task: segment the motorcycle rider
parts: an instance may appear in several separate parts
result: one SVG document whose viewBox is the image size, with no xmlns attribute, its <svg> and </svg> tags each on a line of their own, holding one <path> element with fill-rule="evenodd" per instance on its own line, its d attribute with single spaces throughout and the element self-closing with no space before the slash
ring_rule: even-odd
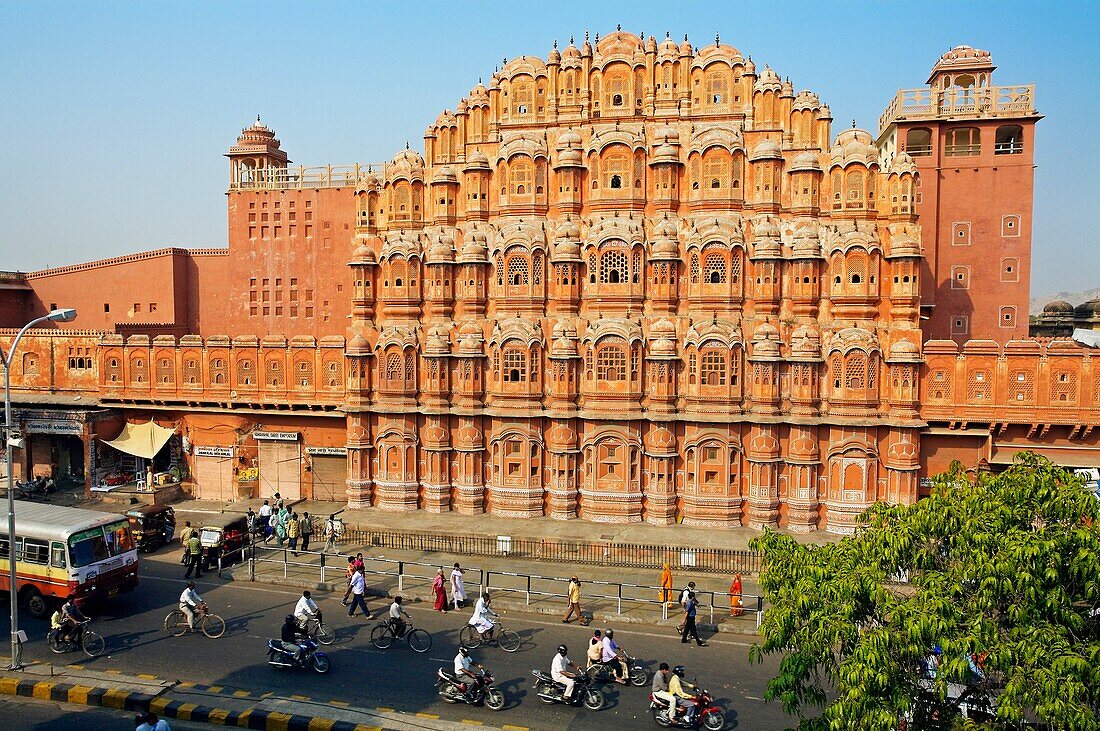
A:
<svg viewBox="0 0 1100 731">
<path fill-rule="evenodd" d="M 284 623 L 281 629 L 281 640 L 283 649 L 289 653 L 293 653 L 296 661 L 300 663 L 304 660 L 305 648 L 300 644 L 299 640 L 305 637 L 304 633 L 298 626 L 296 618 L 294 614 L 288 614 L 285 618 Z"/>
<path fill-rule="evenodd" d="M 669 692 L 670 678 L 670 668 L 667 662 L 662 662 L 659 666 L 659 670 L 654 676 L 651 687 L 651 691 L 654 697 L 665 701 L 669 706 L 668 716 L 671 724 L 675 719 L 675 711 L 677 704 L 677 699 Z"/>
<path fill-rule="evenodd" d="M 563 684 L 565 688 L 562 698 L 564 702 L 570 702 L 576 682 L 576 673 L 584 672 L 567 657 L 567 646 L 563 644 L 558 646 L 557 653 L 552 660 L 551 669 L 551 676 L 554 681 Z M 574 672 L 569 671 L 568 668 L 573 668 Z"/>
<path fill-rule="evenodd" d="M 626 663 L 622 649 L 614 640 L 614 630 L 609 628 L 604 631 L 601 643 L 601 663 L 607 666 L 613 671 L 616 683 L 627 685 L 626 674 Z"/>
<path fill-rule="evenodd" d="M 311 597 L 311 592 L 308 590 L 304 590 L 294 609 L 294 615 L 299 623 L 299 627 L 304 630 L 308 630 L 307 623 L 311 620 L 316 620 L 319 626 L 322 621 L 322 613 L 315 601 Z"/>
<path fill-rule="evenodd" d="M 670 721 L 674 720 L 677 708 L 682 707 L 687 708 L 684 718 L 685 722 L 690 721 L 694 713 L 695 706 L 693 702 L 696 694 L 688 691 L 696 691 L 695 686 L 684 680 L 686 669 L 684 665 L 678 665 L 673 668 L 672 675 L 669 679 L 669 694 L 678 701 L 670 704 L 669 713 Z"/>
<path fill-rule="evenodd" d="M 190 631 L 194 629 L 194 622 L 199 606 L 203 604 L 202 598 L 195 590 L 195 581 L 188 581 L 186 586 L 179 599 L 179 608 L 187 618 Z"/>
<path fill-rule="evenodd" d="M 454 670 L 455 678 L 461 683 L 467 702 L 473 704 L 476 690 L 481 681 L 481 676 L 473 671 L 473 666 L 484 672 L 484 666 L 470 658 L 470 651 L 465 645 L 461 645 L 454 659 Z M 469 680 L 465 680 L 468 676 Z"/>
<path fill-rule="evenodd" d="M 390 606 L 389 611 L 389 620 L 394 631 L 395 637 L 400 638 L 404 635 L 406 628 L 406 622 L 402 619 L 402 615 L 412 618 L 402 607 L 403 598 L 400 596 L 396 596 Z"/>
<path fill-rule="evenodd" d="M 492 640 L 495 629 L 495 619 L 500 616 L 490 608 L 491 599 L 488 590 L 480 596 L 475 605 L 472 616 L 468 623 L 473 626 L 480 635 L 484 641 L 488 642 Z"/>
</svg>

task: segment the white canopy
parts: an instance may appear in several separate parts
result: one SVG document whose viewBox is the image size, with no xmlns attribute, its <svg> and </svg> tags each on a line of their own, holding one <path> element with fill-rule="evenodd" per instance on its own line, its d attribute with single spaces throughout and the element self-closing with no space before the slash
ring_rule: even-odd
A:
<svg viewBox="0 0 1100 731">
<path fill-rule="evenodd" d="M 160 450 L 174 433 L 174 429 L 162 427 L 151 420 L 147 423 L 137 424 L 127 423 L 122 433 L 116 439 L 104 442 L 107 444 L 125 453 L 146 459 L 152 459 Z"/>
</svg>

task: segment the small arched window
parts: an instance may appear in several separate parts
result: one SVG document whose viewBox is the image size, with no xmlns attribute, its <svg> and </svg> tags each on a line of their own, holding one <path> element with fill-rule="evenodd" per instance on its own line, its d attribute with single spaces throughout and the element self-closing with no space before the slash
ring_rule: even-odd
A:
<svg viewBox="0 0 1100 731">
<path fill-rule="evenodd" d="M 613 382 L 626 381 L 626 356 L 624 346 L 614 345 L 605 345 L 598 350 L 596 361 L 596 375 L 598 380 Z"/>
<path fill-rule="evenodd" d="M 719 252 L 711 252 L 706 254 L 704 261 L 704 282 L 707 284 L 725 284 L 727 280 L 726 260 L 724 255 Z"/>
<path fill-rule="evenodd" d="M 963 127 L 949 130 L 947 134 L 947 142 L 944 153 L 948 156 L 971 156 L 980 154 L 980 129 L 973 127 Z"/>
<path fill-rule="evenodd" d="M 905 151 L 912 157 L 931 155 L 932 151 L 932 145 L 931 130 L 927 128 L 915 128 L 907 131 L 906 136 L 906 146 Z"/>
<path fill-rule="evenodd" d="M 995 149 L 995 154 L 999 155 L 1018 154 L 1022 154 L 1023 150 L 1023 128 L 1019 125 L 1005 125 L 997 128 L 996 132 Z"/>
</svg>

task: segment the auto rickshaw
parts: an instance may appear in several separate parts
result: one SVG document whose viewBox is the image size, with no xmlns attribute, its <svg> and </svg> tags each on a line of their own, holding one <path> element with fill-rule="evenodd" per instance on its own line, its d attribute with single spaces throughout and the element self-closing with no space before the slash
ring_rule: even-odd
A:
<svg viewBox="0 0 1100 731">
<path fill-rule="evenodd" d="M 152 551 L 172 541 L 175 530 L 175 518 L 173 508 L 166 506 L 140 505 L 127 510 L 124 514 L 128 520 L 135 546 L 140 551 L 147 552 Z"/>
<path fill-rule="evenodd" d="M 221 514 L 210 518 L 204 522 L 199 532 L 200 542 L 202 546 L 205 566 L 204 570 L 217 569 L 218 559 L 220 555 L 224 564 L 241 558 L 240 549 L 246 544 L 248 539 L 246 519 L 244 515 L 234 514 Z"/>
</svg>

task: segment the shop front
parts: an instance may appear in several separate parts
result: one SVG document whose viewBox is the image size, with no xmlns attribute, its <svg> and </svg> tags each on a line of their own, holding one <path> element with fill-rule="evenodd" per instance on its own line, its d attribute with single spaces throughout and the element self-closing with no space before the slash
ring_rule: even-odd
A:
<svg viewBox="0 0 1100 731">
<path fill-rule="evenodd" d="M 54 478 L 60 488 L 66 485 L 87 485 L 89 463 L 93 460 L 92 449 L 96 422 L 111 417 L 111 411 L 100 409 L 52 409 L 18 408 L 13 411 L 13 419 L 23 436 L 23 447 L 14 450 L 13 474 L 16 481 L 24 481 L 38 477 Z"/>
<path fill-rule="evenodd" d="M 160 425 L 151 420 L 146 421 L 126 422 L 117 436 L 112 439 L 104 439 L 96 443 L 93 456 L 94 468 L 91 475 L 93 492 L 108 496 L 137 498 L 139 502 L 149 502 L 150 494 L 154 503 L 169 501 L 178 497 L 182 480 L 187 474 L 187 467 L 184 461 L 182 440 L 174 428 Z"/>
<path fill-rule="evenodd" d="M 277 491 L 286 501 L 295 501 L 301 499 L 301 478 L 302 466 L 300 438 L 299 432 L 275 431 L 257 431 L 251 433 L 257 444 L 258 466 L 259 496 L 264 497 L 274 495 Z"/>
<path fill-rule="evenodd" d="M 307 468 L 312 478 L 312 496 L 314 500 L 341 502 L 347 502 L 347 450 L 343 447 L 320 447 L 306 446 L 309 463 Z"/>
<path fill-rule="evenodd" d="M 226 501 L 238 499 L 239 495 L 235 473 L 236 448 L 232 446 L 197 446 L 193 446 L 192 459 L 193 496 L 198 499 Z"/>
</svg>

